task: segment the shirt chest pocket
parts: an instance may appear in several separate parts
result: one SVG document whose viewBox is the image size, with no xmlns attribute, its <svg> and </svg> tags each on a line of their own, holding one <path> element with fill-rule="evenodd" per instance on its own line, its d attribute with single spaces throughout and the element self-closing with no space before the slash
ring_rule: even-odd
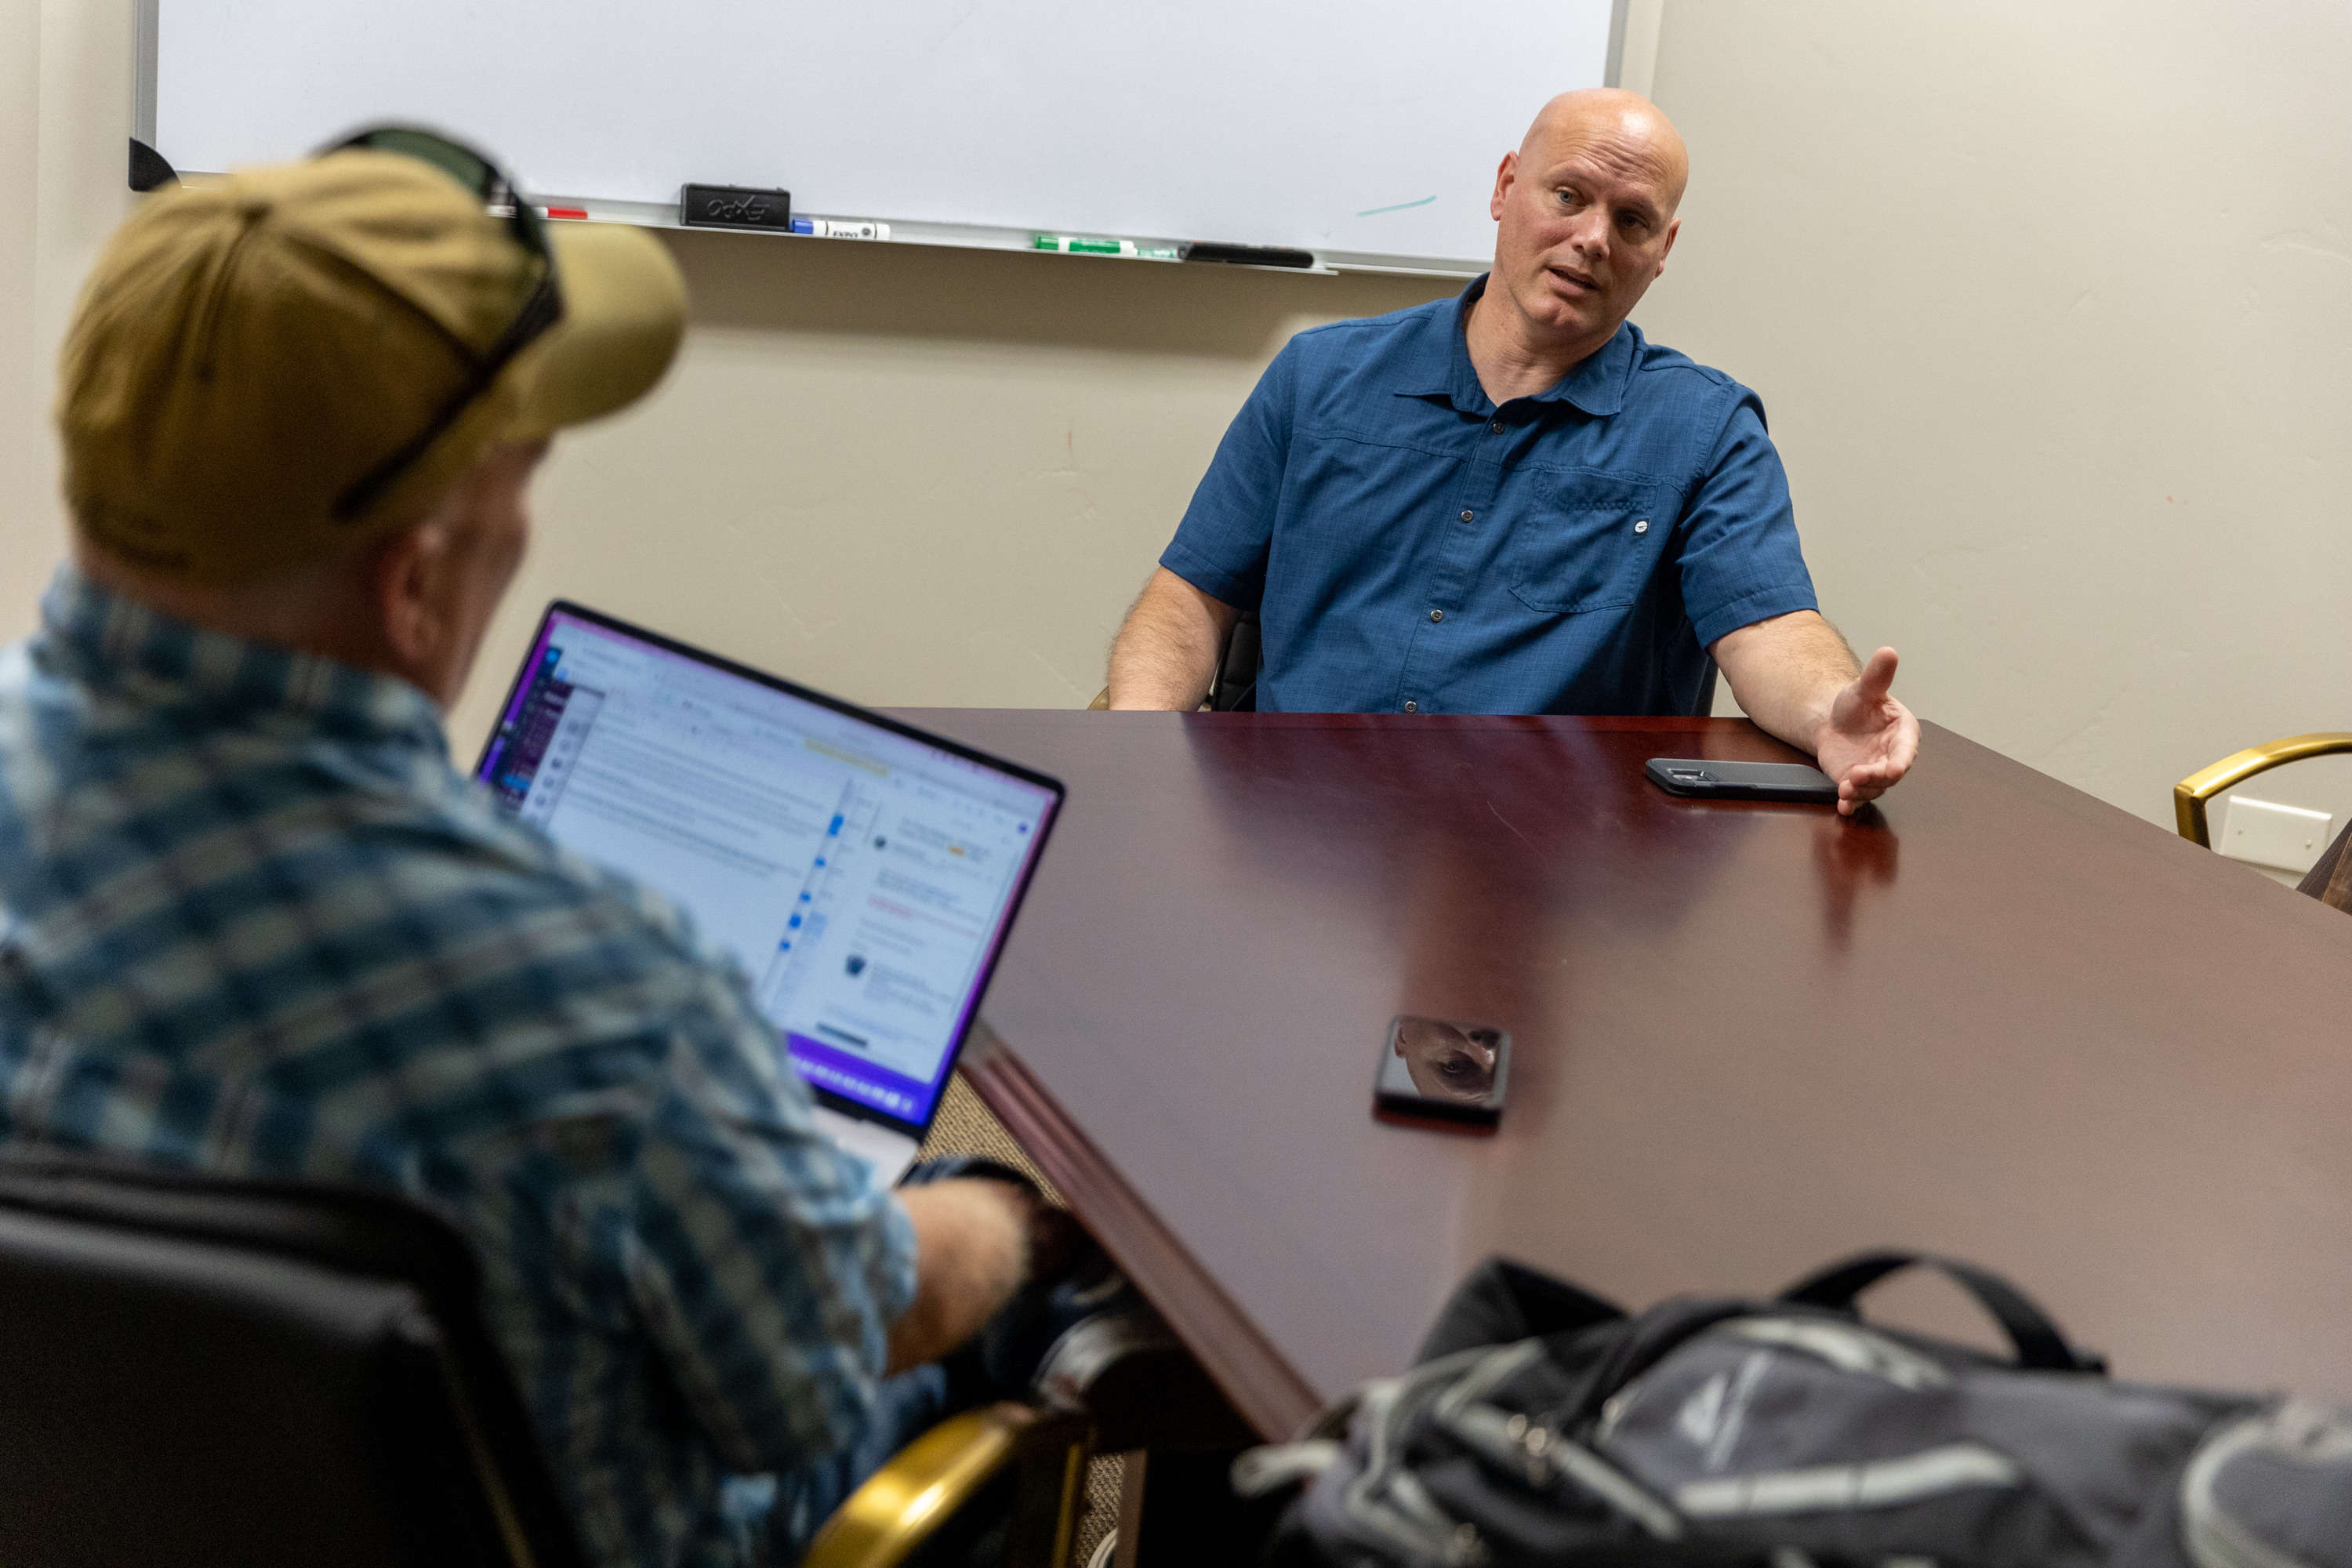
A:
<svg viewBox="0 0 2352 1568">
<path fill-rule="evenodd" d="M 1512 594 L 1529 609 L 1547 614 L 1568 614 L 1628 605 L 1636 602 L 1661 552 L 1670 520 L 1656 514 L 1647 487 L 1596 481 L 1589 476 L 1572 476 L 1557 483 L 1532 514 L 1519 520 L 1504 549 Z"/>
</svg>

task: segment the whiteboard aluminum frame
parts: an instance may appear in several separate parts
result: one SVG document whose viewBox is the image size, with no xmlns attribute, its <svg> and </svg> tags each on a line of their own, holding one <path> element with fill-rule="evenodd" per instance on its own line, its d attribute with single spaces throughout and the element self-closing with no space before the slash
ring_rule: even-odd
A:
<svg viewBox="0 0 2352 1568">
<path fill-rule="evenodd" d="M 132 136 L 152 147 L 155 140 L 160 19 L 160 0 L 135 0 L 134 14 L 135 43 Z"/>
<path fill-rule="evenodd" d="M 806 216 L 885 221 L 891 226 L 889 241 L 871 241 L 707 229 L 680 223 L 676 205 L 534 193 L 538 203 L 585 210 L 589 221 L 617 222 L 647 227 L 744 234 L 753 239 L 803 239 L 820 244 L 908 244 L 943 248 L 982 249 L 1049 255 L 1034 247 L 1036 230 L 938 223 L 869 213 Z M 1603 85 L 1649 93 L 1664 0 L 1613 0 Z M 1241 265 L 1254 270 L 1329 276 L 1346 272 L 1468 279 L 1486 270 L 1486 264 L 1421 257 L 1317 250 L 1313 268 Z M 155 148 L 161 0 L 134 0 L 135 30 L 132 136 Z M 1167 237 L 1119 235 L 1145 246 L 1172 246 L 1182 242 Z M 1090 262 L 1139 260 L 1149 265 L 1170 265 L 1154 258 L 1078 257 Z M 225 171 L 182 172 L 198 176 Z"/>
</svg>

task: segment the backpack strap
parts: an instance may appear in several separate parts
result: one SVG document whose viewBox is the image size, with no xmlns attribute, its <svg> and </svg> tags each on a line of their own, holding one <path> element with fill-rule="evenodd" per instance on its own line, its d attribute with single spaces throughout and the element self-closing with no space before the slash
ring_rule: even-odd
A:
<svg viewBox="0 0 2352 1568">
<path fill-rule="evenodd" d="M 1997 1321 L 2014 1347 L 2019 1365 L 2027 1369 L 2106 1373 L 2105 1358 L 2073 1346 L 2047 1313 L 2005 1279 L 1975 1266 L 1931 1255 L 1902 1251 L 1881 1251 L 1863 1254 L 1826 1268 L 1783 1290 L 1780 1301 L 1859 1315 L 1855 1299 L 1864 1290 L 1891 1275 L 1916 1265 L 1934 1268 L 1961 1287 Z"/>
</svg>

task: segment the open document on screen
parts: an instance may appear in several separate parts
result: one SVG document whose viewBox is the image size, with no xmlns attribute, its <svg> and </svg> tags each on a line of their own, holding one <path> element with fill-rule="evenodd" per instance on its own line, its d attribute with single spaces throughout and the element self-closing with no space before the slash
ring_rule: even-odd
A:
<svg viewBox="0 0 2352 1568">
<path fill-rule="evenodd" d="M 704 934 L 739 957 L 760 1005 L 785 1036 L 793 1062 L 813 1084 L 919 1127 L 928 1118 L 1053 797 L 1051 790 L 866 721 L 560 610 L 552 613 L 477 775 L 508 805 L 573 850 L 656 888 L 690 913 Z"/>
</svg>

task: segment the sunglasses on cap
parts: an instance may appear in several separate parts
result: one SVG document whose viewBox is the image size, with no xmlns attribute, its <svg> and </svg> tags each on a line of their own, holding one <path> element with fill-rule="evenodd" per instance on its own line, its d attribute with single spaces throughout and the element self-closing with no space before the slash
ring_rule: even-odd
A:
<svg viewBox="0 0 2352 1568">
<path fill-rule="evenodd" d="M 320 155 L 356 148 L 395 153 L 432 164 L 479 196 L 492 213 L 504 213 L 512 240 L 538 263 L 539 281 L 517 316 L 477 363 L 471 375 L 417 435 L 374 466 L 338 498 L 332 513 L 340 521 L 358 518 L 441 437 L 523 349 L 562 320 L 563 306 L 556 266 L 541 215 L 505 172 L 473 149 L 438 133 L 412 127 L 386 126 L 366 130 L 320 151 Z"/>
</svg>

